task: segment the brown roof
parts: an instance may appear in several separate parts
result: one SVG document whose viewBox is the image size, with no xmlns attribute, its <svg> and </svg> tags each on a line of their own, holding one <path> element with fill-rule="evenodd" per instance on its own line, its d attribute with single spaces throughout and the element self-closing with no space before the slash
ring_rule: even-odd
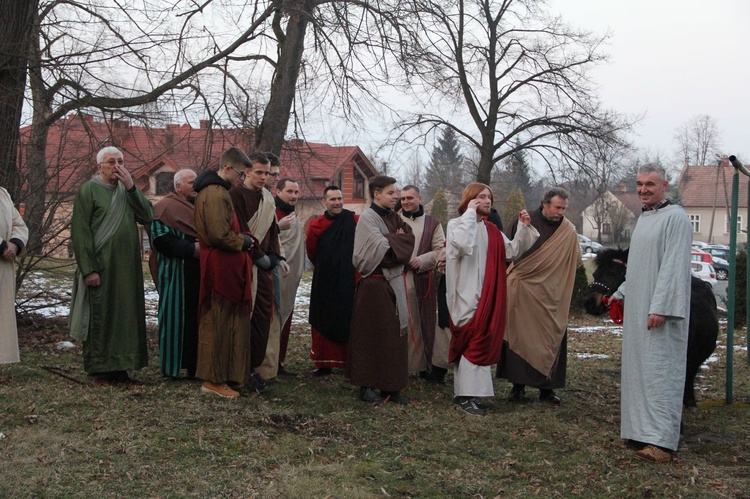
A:
<svg viewBox="0 0 750 499">
<path fill-rule="evenodd" d="M 134 125 L 124 120 L 99 121 L 90 115 L 73 114 L 59 120 L 50 128 L 46 151 L 47 170 L 51 180 L 49 186 L 50 191 L 75 192 L 81 184 L 91 178 L 96 172 L 95 155 L 103 147 L 114 145 L 123 152 L 125 162 L 139 187 L 143 188 L 148 185 L 150 175 L 164 166 L 175 171 L 186 167 L 197 172 L 209 167 L 215 167 L 222 152 L 230 146 L 236 146 L 248 152 L 252 143 L 253 130 L 213 128 L 208 121 L 201 121 L 199 129 L 186 124 L 168 124 L 163 129 Z M 284 144 L 280 157 L 282 163 L 281 174 L 300 180 L 301 196 L 322 197 L 322 188 L 336 180 L 340 171 L 348 165 L 355 165 L 368 177 L 377 174 L 376 169 L 357 146 L 336 146 L 293 140 Z M 30 127 L 21 127 L 22 161 L 25 162 L 25 146 L 29 139 Z"/>
<path fill-rule="evenodd" d="M 615 197 L 635 215 L 638 216 L 640 215 L 643 204 L 640 199 L 637 193 L 625 192 L 610 191 Z"/>
<path fill-rule="evenodd" d="M 722 167 L 714 166 L 693 166 L 685 167 L 681 173 L 678 183 L 681 203 L 685 208 L 712 208 L 714 201 L 716 195 L 716 207 L 724 208 L 731 204 L 732 188 L 732 178 L 735 171 L 733 167 L 726 164 Z M 740 174 L 739 185 L 739 207 L 747 207 L 748 183 L 749 179 Z"/>
</svg>

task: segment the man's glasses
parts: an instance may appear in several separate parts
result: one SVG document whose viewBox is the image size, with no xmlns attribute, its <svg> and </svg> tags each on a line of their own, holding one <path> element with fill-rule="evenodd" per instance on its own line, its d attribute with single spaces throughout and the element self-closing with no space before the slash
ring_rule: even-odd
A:
<svg viewBox="0 0 750 499">
<path fill-rule="evenodd" d="M 113 165 L 118 164 L 120 165 L 124 164 L 124 159 L 121 158 L 117 159 L 112 158 L 105 162 L 99 163 L 102 164 L 107 164 L 111 166 L 115 166 Z"/>
<path fill-rule="evenodd" d="M 246 177 L 246 175 L 245 173 L 238 170 L 235 167 L 231 166 L 229 167 L 238 174 L 243 181 Z"/>
<path fill-rule="evenodd" d="M 280 176 L 280 172 L 275 172 L 277 173 L 270 173 L 268 174 L 269 176 L 276 177 L 276 178 Z"/>
</svg>

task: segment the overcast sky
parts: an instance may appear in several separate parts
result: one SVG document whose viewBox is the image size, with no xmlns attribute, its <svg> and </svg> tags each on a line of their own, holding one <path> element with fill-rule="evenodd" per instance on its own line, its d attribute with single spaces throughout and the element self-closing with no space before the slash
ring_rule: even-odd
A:
<svg viewBox="0 0 750 499">
<path fill-rule="evenodd" d="M 611 32 L 611 40 L 605 51 L 610 55 L 610 61 L 593 72 L 601 86 L 600 94 L 605 106 L 630 114 L 647 113 L 635 136 L 635 144 L 654 153 L 659 152 L 672 164 L 678 157 L 673 137 L 675 129 L 695 115 L 706 114 L 716 119 L 720 128 L 722 151 L 726 154 L 735 154 L 746 164 L 750 163 L 750 15 L 750 0 L 554 0 L 553 7 L 570 24 L 599 33 Z"/>
</svg>

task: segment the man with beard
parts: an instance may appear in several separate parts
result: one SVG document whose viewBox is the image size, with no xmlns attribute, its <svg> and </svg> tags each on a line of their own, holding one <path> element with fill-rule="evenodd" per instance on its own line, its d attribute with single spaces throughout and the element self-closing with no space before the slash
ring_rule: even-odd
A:
<svg viewBox="0 0 750 499">
<path fill-rule="evenodd" d="M 377 175 L 369 179 L 369 191 L 372 203 L 360 216 L 355 234 L 353 262 L 362 277 L 357 285 L 352 321 L 347 372 L 351 383 L 360 387 L 360 400 L 367 402 L 379 402 L 385 400 L 406 406 L 409 400 L 400 392 L 408 385 L 408 350 L 407 339 L 409 316 L 403 273 L 405 266 L 410 262 L 414 246 L 414 236 L 411 229 L 393 209 L 399 198 L 396 188 L 396 179 L 382 175 Z"/>
<path fill-rule="evenodd" d="M 355 229 L 359 217 L 351 211 L 343 208 L 343 196 L 339 186 L 330 185 L 325 188 L 323 195 L 324 214 L 312 220 L 308 226 L 305 244 L 308 258 L 314 264 L 314 270 L 310 295 L 309 318 L 312 342 L 310 355 L 316 366 L 312 373 L 315 378 L 332 374 L 332 368 L 345 368 L 348 354 L 347 348 L 349 339 L 356 281 L 358 277 L 352 262 Z"/>
<path fill-rule="evenodd" d="M 274 312 L 270 328 L 268 345 L 263 363 L 258 369 L 258 373 L 266 380 L 277 380 L 277 374 L 287 374 L 283 368 L 289 337 L 296 294 L 304 268 L 305 252 L 303 227 L 298 222 L 296 217 L 295 208 L 299 195 L 299 187 L 296 181 L 286 177 L 277 183 L 275 189 L 276 217 L 280 230 L 279 238 L 283 255 L 289 268 L 289 274 L 283 278 L 279 267 L 274 268 Z"/>
<path fill-rule="evenodd" d="M 137 187 L 125 165 L 123 153 L 114 147 L 106 147 L 97 154 L 98 174 L 80 188 L 75 198 L 71 223 L 71 233 L 77 266 L 69 319 L 71 336 L 83 342 L 84 368 L 95 386 L 106 386 L 117 383 L 142 384 L 130 378 L 127 371 L 145 367 L 148 362 L 145 321 L 145 301 L 144 297 L 140 239 L 136 223 L 149 224 L 153 215 L 152 206 Z"/>
<path fill-rule="evenodd" d="M 531 246 L 539 234 L 530 224 L 530 218 L 525 209 L 519 213 L 519 229 L 513 241 L 508 240 L 492 223 L 486 223 L 494 198 L 489 186 L 477 182 L 466 187 L 458 207 L 459 218 L 450 220 L 447 227 L 446 262 L 447 303 L 451 321 L 452 338 L 450 346 L 449 361 L 454 363 L 454 403 L 467 414 L 484 415 L 484 411 L 475 404 L 474 397 L 494 397 L 491 368 L 500 358 L 505 324 L 506 306 L 506 288 L 505 265 L 506 259 L 522 253 Z"/>
<path fill-rule="evenodd" d="M 254 238 L 241 225 L 236 215 L 229 192 L 231 187 L 240 183 L 244 176 L 243 169 L 250 166 L 250 161 L 246 154 L 238 148 L 233 147 L 226 150 L 220 158 L 218 171 L 206 170 L 195 179 L 194 188 L 198 193 L 195 205 L 195 222 L 200 244 L 201 278 L 199 305 L 199 334 L 198 359 L 196 376 L 204 381 L 200 392 L 227 398 L 236 398 L 240 395 L 234 388 L 243 384 L 245 377 L 247 333 L 252 300 L 251 282 L 252 274 L 252 260 L 250 254 L 255 245 Z"/>
<path fill-rule="evenodd" d="M 253 271 L 253 302 L 250 327 L 249 362 L 246 366 L 245 386 L 247 390 L 263 391 L 266 387 L 265 379 L 256 371 L 262 364 L 266 354 L 272 319 L 274 315 L 273 284 L 273 270 L 279 264 L 284 274 L 288 273 L 288 267 L 281 254 L 279 239 L 279 230 L 275 216 L 275 203 L 269 190 L 264 187 L 270 174 L 270 162 L 265 154 L 256 152 L 249 155 L 250 164 L 245 171 L 245 180 L 241 185 L 235 186 L 230 190 L 230 195 L 239 220 L 244 230 L 248 230 L 260 243 L 253 255 L 254 264 Z"/>
<path fill-rule="evenodd" d="M 539 208 L 531 214 L 531 224 L 541 234 L 533 246 L 514 259 L 507 273 L 508 299 L 508 313 L 502 357 L 498 365 L 497 376 L 508 379 L 514 385 L 508 397 L 510 401 L 522 400 L 527 385 L 540 389 L 539 400 L 558 406 L 562 400 L 553 390 L 565 386 L 567 350 L 567 324 L 576 270 L 582 260 L 575 226 L 563 216 L 568 204 L 568 192 L 562 188 L 554 188 L 545 193 Z M 510 237 L 514 236 L 519 227 L 516 220 L 509 229 Z"/>
<path fill-rule="evenodd" d="M 188 378 L 194 377 L 197 363 L 197 341 L 198 329 L 197 320 L 200 283 L 200 250 L 195 226 L 194 201 L 197 194 L 192 188 L 197 174 L 187 168 L 175 173 L 173 181 L 174 192 L 168 194 L 154 206 L 154 219 L 150 226 L 151 240 L 150 265 L 159 296 L 158 328 L 159 334 L 159 349 L 162 376 L 176 379 L 182 369 L 186 369 Z"/>
<path fill-rule="evenodd" d="M 407 268 L 406 285 L 410 315 L 408 346 L 409 356 L 409 372 L 419 372 L 421 377 L 437 383 L 442 383 L 447 369 L 433 365 L 433 349 L 436 331 L 436 288 L 433 272 L 444 251 L 445 239 L 442 227 L 437 219 L 425 214 L 419 188 L 413 185 L 407 185 L 401 189 L 400 197 L 401 205 L 401 218 L 410 226 L 415 237 L 415 246 Z"/>
</svg>

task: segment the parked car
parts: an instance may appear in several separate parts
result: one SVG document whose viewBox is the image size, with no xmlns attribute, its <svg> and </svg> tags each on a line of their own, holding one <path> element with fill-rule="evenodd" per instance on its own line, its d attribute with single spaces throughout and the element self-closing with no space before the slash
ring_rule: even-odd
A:
<svg viewBox="0 0 750 499">
<path fill-rule="evenodd" d="M 598 253 L 605 248 L 599 243 L 593 241 L 587 237 L 580 234 L 578 234 L 579 245 L 581 250 L 583 254 L 590 253 Z"/>
<path fill-rule="evenodd" d="M 701 261 L 709 264 L 713 263 L 713 259 L 712 254 L 701 251 L 691 251 L 691 261 Z"/>
<path fill-rule="evenodd" d="M 694 250 L 699 251 L 704 251 L 704 248 L 711 246 L 707 243 L 700 241 L 692 241 L 691 245 Z"/>
<path fill-rule="evenodd" d="M 729 257 L 730 251 L 729 247 L 724 248 L 724 247 L 713 246 L 703 249 L 705 250 L 701 250 L 710 254 L 714 257 L 718 257 L 728 261 Z"/>
<path fill-rule="evenodd" d="M 691 270 L 694 275 L 710 285 L 713 289 L 717 283 L 715 270 L 711 264 L 706 262 L 698 261 L 692 261 L 690 265 L 691 265 Z"/>
<path fill-rule="evenodd" d="M 718 257 L 714 257 L 712 266 L 714 267 L 716 274 L 716 280 L 727 280 L 729 273 L 729 265 L 728 261 Z"/>
</svg>

